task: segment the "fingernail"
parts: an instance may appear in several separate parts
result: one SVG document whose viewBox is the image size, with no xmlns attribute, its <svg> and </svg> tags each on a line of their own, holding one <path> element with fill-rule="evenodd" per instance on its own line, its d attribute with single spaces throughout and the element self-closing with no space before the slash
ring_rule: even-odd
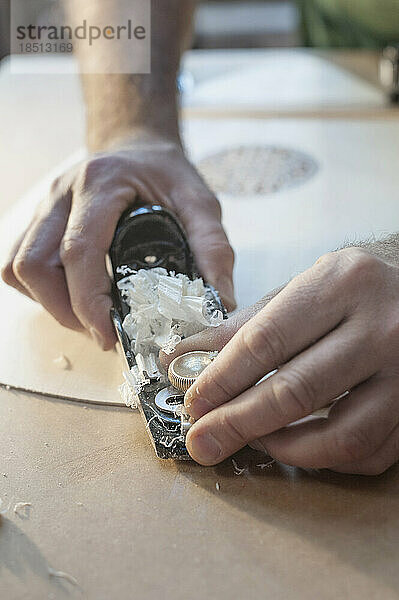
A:
<svg viewBox="0 0 399 600">
<path fill-rule="evenodd" d="M 207 464 L 217 462 L 222 454 L 222 449 L 217 439 L 210 433 L 206 433 L 195 436 L 189 437 L 188 444 L 191 456 L 198 462 Z"/>
<path fill-rule="evenodd" d="M 256 440 L 248 444 L 251 448 L 257 451 L 262 452 L 268 454 L 268 452 L 266 448 L 261 442 L 260 440 Z"/>
<path fill-rule="evenodd" d="M 101 349 L 104 349 L 104 341 L 102 337 L 94 328 L 90 328 L 90 334 L 93 340 L 99 345 Z"/>
</svg>

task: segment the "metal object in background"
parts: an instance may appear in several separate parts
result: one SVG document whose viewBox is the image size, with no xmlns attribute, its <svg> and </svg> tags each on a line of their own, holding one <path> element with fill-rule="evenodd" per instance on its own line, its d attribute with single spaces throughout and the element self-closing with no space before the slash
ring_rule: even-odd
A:
<svg viewBox="0 0 399 600">
<path fill-rule="evenodd" d="M 292 47 L 300 45 L 300 14 L 295 0 L 213 0 L 200 2 L 196 13 L 195 24 L 194 47 L 202 49 L 209 48 L 217 48 L 221 49 L 230 48 Z"/>
<path fill-rule="evenodd" d="M 399 45 L 392 45 L 394 46 L 389 46 L 383 50 L 382 56 L 380 60 L 380 79 L 382 84 L 388 92 L 390 101 L 399 105 Z"/>
<path fill-rule="evenodd" d="M 125 265 L 134 270 L 162 267 L 169 271 L 186 274 L 190 279 L 196 279 L 199 275 L 183 229 L 171 213 L 159 206 L 149 206 L 126 211 L 119 221 L 109 253 L 114 281 L 112 286 L 113 306 L 111 316 L 128 370 L 137 363 L 128 336 L 123 327 L 123 320 L 130 310 L 124 301 L 116 284 L 124 275 L 116 271 L 119 266 Z M 183 404 L 184 397 L 181 391 L 174 388 L 167 382 L 149 378 L 151 382 L 144 386 L 138 397 L 139 409 L 144 418 L 156 453 L 159 458 L 190 459 L 185 444 L 185 437 L 189 425 L 182 422 L 179 411 Z M 210 284 L 205 284 L 207 297 L 213 308 L 221 311 L 226 318 L 227 313 L 215 289 Z"/>
</svg>

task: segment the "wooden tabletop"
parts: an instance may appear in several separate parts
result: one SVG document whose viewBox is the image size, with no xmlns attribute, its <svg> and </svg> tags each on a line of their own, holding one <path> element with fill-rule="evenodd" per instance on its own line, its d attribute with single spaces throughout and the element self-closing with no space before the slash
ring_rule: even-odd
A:
<svg viewBox="0 0 399 600">
<path fill-rule="evenodd" d="M 231 460 L 215 468 L 203 468 L 195 464 L 156 460 L 139 414 L 127 409 L 88 406 L 24 394 L 0 391 L 0 487 L 4 507 L 11 506 L 0 522 L 0 591 L 7 600 L 59 598 L 126 599 L 200 600 L 204 598 L 263 600 L 349 599 L 354 600 L 393 600 L 398 597 L 399 467 L 377 478 L 345 476 L 327 472 L 307 472 L 278 465 L 262 468 L 264 457 L 252 451 L 244 451 L 235 458 L 240 468 L 248 467 L 242 475 L 236 475 Z M 28 519 L 13 513 L 15 502 L 30 502 Z M 49 568 L 73 575 L 79 585 L 49 575 Z"/>
<path fill-rule="evenodd" d="M 0 597 L 9 600 L 36 600 L 78 598 L 97 600 L 158 600 L 202 600 L 207 597 L 217 600 L 338 600 L 395 600 L 399 593 L 398 551 L 399 543 L 399 466 L 376 478 L 338 475 L 328 471 L 309 472 L 277 464 L 267 467 L 264 456 L 245 449 L 235 459 L 243 474 L 237 474 L 230 459 L 216 468 L 204 468 L 189 462 L 159 461 L 155 456 L 140 415 L 130 409 L 79 404 L 11 390 L 0 389 L 0 496 L 4 512 L 0 519 Z M 0 96 L 2 126 L 6 122 L 10 146 L 1 155 L 4 186 L 1 198 L 2 208 L 23 191 L 55 163 L 80 146 L 83 138 L 81 111 L 70 88 L 53 91 L 53 112 L 47 115 L 48 129 L 40 104 L 24 103 L 22 89 L 14 80 L 6 102 Z M 62 95 L 70 100 L 75 112 L 62 108 Z"/>
</svg>

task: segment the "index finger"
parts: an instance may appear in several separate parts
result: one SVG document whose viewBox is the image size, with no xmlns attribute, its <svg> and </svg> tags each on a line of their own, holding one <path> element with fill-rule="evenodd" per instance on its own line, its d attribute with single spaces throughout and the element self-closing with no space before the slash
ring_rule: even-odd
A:
<svg viewBox="0 0 399 600">
<path fill-rule="evenodd" d="M 283 364 L 336 327 L 348 311 L 348 302 L 339 285 L 333 285 L 340 259 L 328 254 L 325 259 L 319 261 L 308 271 L 294 279 L 256 315 L 243 326 L 227 344 L 213 362 L 198 378 L 186 394 L 185 403 L 188 412 L 197 419 L 210 410 L 230 400 L 258 382 L 265 375 Z"/>
<path fill-rule="evenodd" d="M 132 201 L 130 196 L 124 194 L 104 197 L 98 194 L 94 200 L 83 192 L 73 202 L 67 225 L 61 246 L 61 258 L 64 268 L 71 303 L 73 311 L 85 328 L 105 351 L 114 347 L 116 339 L 109 314 L 112 303 L 110 296 L 111 286 L 111 281 L 106 268 L 106 256 L 110 247 L 119 217 Z"/>
<path fill-rule="evenodd" d="M 192 200 L 176 207 L 176 211 L 186 231 L 200 272 L 210 284 L 211 283 L 219 292 L 229 312 L 236 308 L 236 302 L 234 294 L 233 274 L 234 262 L 234 252 L 229 242 L 221 221 L 221 209 L 216 197 L 210 194 Z"/>
</svg>

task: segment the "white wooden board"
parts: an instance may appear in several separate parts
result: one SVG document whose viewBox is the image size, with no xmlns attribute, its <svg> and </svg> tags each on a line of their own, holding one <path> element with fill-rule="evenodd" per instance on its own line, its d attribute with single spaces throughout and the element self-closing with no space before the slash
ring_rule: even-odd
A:
<svg viewBox="0 0 399 600">
<path fill-rule="evenodd" d="M 239 145 L 271 145 L 297 149 L 307 153 L 319 163 L 318 173 L 303 185 L 271 195 L 240 198 L 220 194 L 226 228 L 237 255 L 236 279 L 239 305 L 251 304 L 267 292 L 309 266 L 322 254 L 350 242 L 399 230 L 399 121 L 383 122 L 339 120 L 335 121 L 313 120 L 236 120 L 201 122 L 193 120 L 187 124 L 186 135 L 194 162 L 223 149 Z"/>
<path fill-rule="evenodd" d="M 308 267 L 321 254 L 340 245 L 346 240 L 354 240 L 399 230 L 399 170 L 396 162 L 399 152 L 399 122 L 297 121 L 193 121 L 185 125 L 186 142 L 194 161 L 225 148 L 243 144 L 270 144 L 296 148 L 308 153 L 319 162 L 319 172 L 302 186 L 276 194 L 241 198 L 221 195 L 226 228 L 237 254 L 236 283 L 240 305 L 249 304 L 296 273 Z M 120 403 L 117 387 L 121 380 L 121 361 L 115 352 L 103 353 L 87 337 L 63 329 L 33 303 L 0 284 L 0 303 L 2 314 L 0 345 L 0 383 L 62 397 L 109 403 Z M 46 181 L 22 201 L 1 224 L 0 235 L 2 252 L 16 236 L 46 187 Z M 62 353 L 70 359 L 73 367 L 70 371 L 62 371 L 52 361 Z M 71 158 L 70 162 L 82 156 L 84 152 Z"/>
<path fill-rule="evenodd" d="M 198 107 L 232 109 L 255 109 L 267 111 L 322 111 L 326 109 L 372 108 L 385 106 L 386 102 L 385 94 L 371 84 L 324 59 L 305 50 L 278 49 L 269 50 L 225 51 L 204 51 L 188 54 L 185 65 L 187 87 L 183 99 L 183 104 L 188 107 Z"/>
<path fill-rule="evenodd" d="M 258 109 L 273 113 L 311 112 L 313 108 L 318 114 L 325 109 L 374 109 L 380 114 L 385 101 L 384 95 L 368 83 L 308 51 L 280 49 L 276 50 L 263 50 L 211 51 L 191 51 L 186 54 L 183 65 L 186 73 L 183 100 L 184 107 L 226 117 L 226 111 Z M 0 144 L 0 164 L 2 192 L 8 203 L 13 202 L 29 189 L 31 185 L 84 143 L 85 117 L 81 91 L 75 65 L 71 57 L 59 56 L 48 59 L 31 55 L 16 57 L 22 74 L 11 74 L 8 61 L 2 61 L 0 69 L 0 125 L 1 139 L 8 142 Z M 49 72 L 40 74 L 34 73 L 39 65 L 43 66 L 44 61 Z M 0 213 L 6 203 L 0 198 Z"/>
</svg>

